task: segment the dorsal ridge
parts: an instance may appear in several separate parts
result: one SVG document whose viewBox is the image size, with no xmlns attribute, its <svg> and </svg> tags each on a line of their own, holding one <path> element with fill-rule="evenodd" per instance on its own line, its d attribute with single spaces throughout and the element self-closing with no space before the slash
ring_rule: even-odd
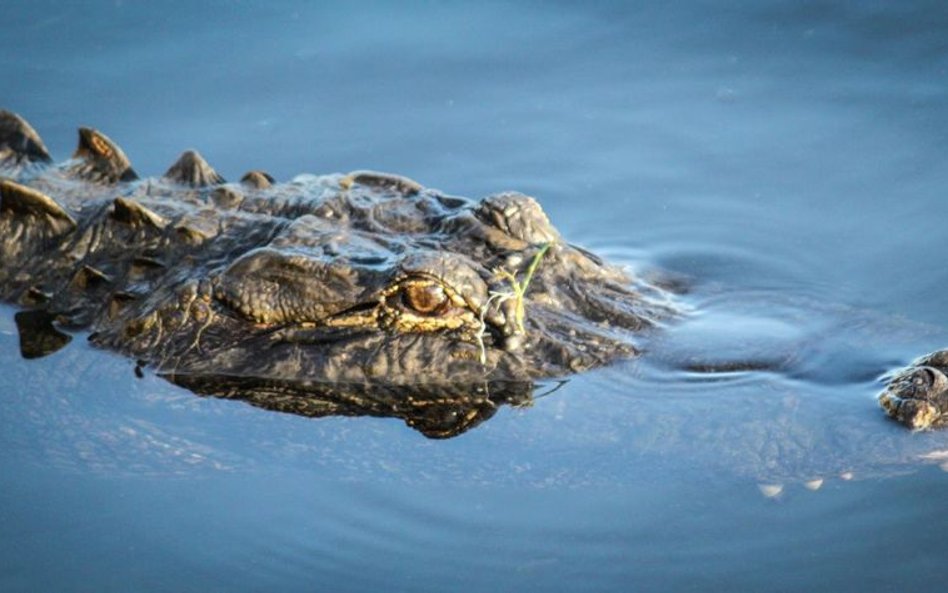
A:
<svg viewBox="0 0 948 593">
<path fill-rule="evenodd" d="M 24 162 L 31 163 L 50 163 L 52 160 L 43 142 L 38 134 L 25 120 L 15 113 L 5 110 L 0 110 L 0 164 L 6 163 L 19 164 Z"/>
<path fill-rule="evenodd" d="M 206 187 L 220 184 L 225 182 L 222 176 L 218 174 L 210 164 L 195 150 L 186 150 L 179 158 L 167 171 L 164 175 L 164 179 L 174 183 L 196 187 Z"/>
<path fill-rule="evenodd" d="M 68 169 L 72 175 L 89 182 L 108 184 L 135 180 L 139 177 L 132 168 L 129 160 L 121 149 L 109 138 L 104 134 L 92 128 L 82 127 L 79 131 L 79 139 L 77 148 L 72 157 L 79 161 Z"/>
<path fill-rule="evenodd" d="M 253 170 L 248 172 L 242 177 L 240 181 L 243 186 L 258 189 L 266 189 L 272 186 L 275 180 L 270 174 L 264 171 L 257 170 Z"/>
<path fill-rule="evenodd" d="M 166 219 L 138 202 L 134 200 L 121 197 L 116 197 L 113 202 L 113 206 L 111 214 L 112 219 L 124 224 L 127 224 L 135 228 L 139 228 L 148 227 L 159 230 L 164 228 L 169 223 Z"/>
<path fill-rule="evenodd" d="M 18 216 L 30 216 L 45 223 L 55 234 L 61 234 L 75 229 L 77 225 L 76 221 L 69 212 L 52 198 L 41 192 L 7 179 L 0 179 L 0 212 L 8 212 Z"/>
</svg>

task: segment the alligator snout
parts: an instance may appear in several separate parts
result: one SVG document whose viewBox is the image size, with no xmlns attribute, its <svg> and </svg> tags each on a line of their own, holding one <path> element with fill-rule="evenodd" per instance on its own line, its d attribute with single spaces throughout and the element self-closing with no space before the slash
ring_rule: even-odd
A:
<svg viewBox="0 0 948 593">
<path fill-rule="evenodd" d="M 948 378 L 943 369 L 926 363 L 936 361 L 944 351 L 940 351 L 921 359 L 893 377 L 885 390 L 879 397 L 880 404 L 891 418 L 914 430 L 922 430 L 941 427 L 948 424 Z"/>
</svg>

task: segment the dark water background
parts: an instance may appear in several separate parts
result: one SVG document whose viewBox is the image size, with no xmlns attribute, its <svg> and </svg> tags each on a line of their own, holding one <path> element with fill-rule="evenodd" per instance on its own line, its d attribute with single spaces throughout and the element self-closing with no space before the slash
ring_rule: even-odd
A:
<svg viewBox="0 0 948 593">
<path fill-rule="evenodd" d="M 398 172 L 453 193 L 477 197 L 508 188 L 536 195 L 565 237 L 638 270 L 664 269 L 691 280 L 693 315 L 666 331 L 642 360 L 582 375 L 528 409 L 501 409 L 492 420 L 453 441 L 428 441 L 396 420 L 344 418 L 309 420 L 194 396 L 155 377 L 134 378 L 131 361 L 91 349 L 79 338 L 67 350 L 37 361 L 19 360 L 10 307 L 0 314 L 0 591 L 941 591 L 948 557 L 947 434 L 911 434 L 885 420 L 874 401 L 882 372 L 948 343 L 944 319 L 948 253 L 948 9 L 943 2 L 442 3 L 48 2 L 2 2 L 0 105 L 27 116 L 59 159 L 71 153 L 77 125 L 96 125 L 121 144 L 141 174 L 161 174 L 184 148 L 197 147 L 228 179 L 261 167 L 278 177 L 366 168 Z M 701 375 L 681 369 L 688 359 L 761 369 Z"/>
</svg>

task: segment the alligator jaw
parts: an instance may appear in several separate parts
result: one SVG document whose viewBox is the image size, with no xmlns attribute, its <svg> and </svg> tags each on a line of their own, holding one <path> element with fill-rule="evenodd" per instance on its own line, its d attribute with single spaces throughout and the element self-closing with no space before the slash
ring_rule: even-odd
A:
<svg viewBox="0 0 948 593">
<path fill-rule="evenodd" d="M 635 278 L 564 240 L 533 197 L 506 191 L 476 201 L 447 195 L 401 176 L 371 171 L 299 177 L 285 184 L 258 170 L 229 185 L 196 151 L 187 151 L 160 177 L 139 179 L 124 151 L 105 134 L 82 127 L 73 159 L 53 166 L 39 136 L 24 120 L 0 111 L 0 298 L 37 309 L 19 318 L 24 356 L 46 355 L 65 345 L 69 337 L 57 327 L 91 330 L 91 343 L 121 352 L 199 391 L 234 398 L 236 392 L 258 406 L 268 399 L 287 409 L 337 409 L 342 413 L 393 411 L 430 436 L 446 436 L 487 416 L 496 404 L 529 399 L 533 380 L 562 376 L 638 354 L 637 338 L 677 311 L 662 289 Z"/>
</svg>

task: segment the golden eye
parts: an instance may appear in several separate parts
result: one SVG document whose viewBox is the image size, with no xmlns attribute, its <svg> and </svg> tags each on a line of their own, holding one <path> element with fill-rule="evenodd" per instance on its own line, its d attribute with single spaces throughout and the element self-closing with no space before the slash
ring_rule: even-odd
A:
<svg viewBox="0 0 948 593">
<path fill-rule="evenodd" d="M 413 283 L 403 289 L 403 299 L 405 304 L 414 311 L 424 315 L 434 315 L 440 313 L 448 302 L 448 297 L 443 288 L 439 284 L 425 283 Z"/>
</svg>

